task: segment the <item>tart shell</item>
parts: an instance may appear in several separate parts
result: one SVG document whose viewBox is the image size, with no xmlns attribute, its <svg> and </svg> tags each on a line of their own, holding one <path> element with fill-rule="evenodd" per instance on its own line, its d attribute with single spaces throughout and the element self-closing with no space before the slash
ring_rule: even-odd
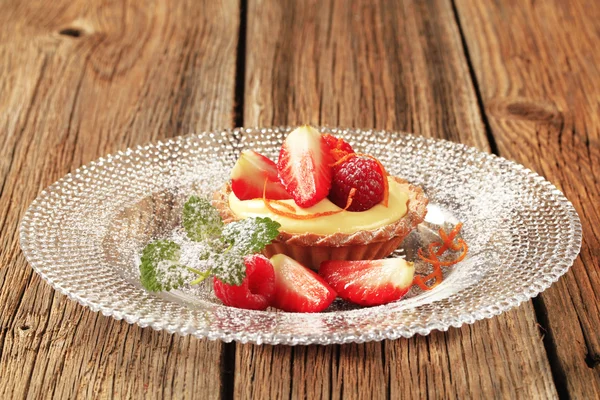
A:
<svg viewBox="0 0 600 400">
<path fill-rule="evenodd" d="M 305 233 L 299 234 L 280 231 L 280 235 L 262 251 L 266 257 L 281 253 L 286 254 L 302 264 L 318 271 L 321 262 L 327 260 L 368 260 L 384 258 L 396 250 L 409 233 L 421 223 L 425 217 L 428 200 L 422 189 L 398 177 L 392 178 L 401 185 L 403 191 L 408 192 L 408 202 L 406 215 L 394 222 L 376 229 L 359 231 L 351 234 L 338 232 L 330 235 L 320 235 L 312 233 Z M 225 224 L 238 219 L 230 208 L 228 199 L 231 192 L 231 185 L 227 183 L 213 194 L 213 205 L 219 212 Z"/>
</svg>

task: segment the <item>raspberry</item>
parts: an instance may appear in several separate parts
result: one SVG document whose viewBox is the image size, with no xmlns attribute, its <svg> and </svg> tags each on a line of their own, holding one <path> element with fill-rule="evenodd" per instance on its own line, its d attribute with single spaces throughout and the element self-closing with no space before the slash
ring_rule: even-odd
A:
<svg viewBox="0 0 600 400">
<path fill-rule="evenodd" d="M 355 153 L 351 146 L 347 142 L 340 138 L 338 138 L 330 134 L 324 134 L 323 136 L 330 150 L 330 152 L 336 162 L 343 157 L 348 154 Z"/>
<path fill-rule="evenodd" d="M 383 200 L 385 190 L 383 173 L 375 160 L 366 157 L 356 156 L 350 158 L 339 165 L 334 167 L 332 185 L 328 198 L 335 204 L 340 207 L 345 207 L 351 189 L 356 188 L 357 190 L 353 198 L 352 205 L 347 209 L 350 211 L 364 211 L 371 208 Z"/>
<path fill-rule="evenodd" d="M 224 283 L 215 277 L 213 283 L 215 295 L 226 305 L 238 308 L 258 310 L 265 310 L 270 304 L 273 298 L 275 291 L 275 276 L 272 263 L 266 257 L 258 254 L 244 257 L 244 262 L 246 266 L 246 276 L 240 286 L 229 285 Z"/>
</svg>

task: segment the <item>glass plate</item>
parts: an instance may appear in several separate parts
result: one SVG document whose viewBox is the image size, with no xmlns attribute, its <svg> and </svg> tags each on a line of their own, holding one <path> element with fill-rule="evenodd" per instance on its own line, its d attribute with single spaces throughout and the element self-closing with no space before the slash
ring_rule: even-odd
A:
<svg viewBox="0 0 600 400">
<path fill-rule="evenodd" d="M 322 128 L 351 142 L 356 151 L 377 156 L 392 175 L 397 175 L 423 187 L 430 199 L 427 220 L 407 238 L 399 251 L 414 261 L 416 249 L 437 238 L 437 228 L 463 222 L 462 236 L 470 246 L 468 258 L 446 271 L 443 283 L 428 293 L 413 287 L 405 299 L 387 305 L 356 309 L 338 299 L 326 312 L 315 314 L 295 314 L 275 310 L 259 311 L 243 310 L 223 306 L 212 293 L 211 284 L 159 294 L 148 293 L 139 285 L 138 253 L 151 239 L 179 235 L 180 209 L 191 193 L 208 196 L 225 182 L 241 150 L 250 148 L 276 160 L 282 140 L 291 128 L 240 129 L 210 132 L 167 140 L 107 156 L 77 170 L 43 191 L 27 210 L 20 227 L 20 244 L 30 264 L 55 289 L 95 311 L 145 327 L 227 341 L 278 344 L 323 344 L 370 341 L 429 334 L 433 329 L 443 330 L 497 315 L 540 293 L 567 271 L 581 248 L 581 228 L 579 218 L 571 203 L 551 184 L 523 166 L 460 144 L 399 133 L 369 130 Z M 429 266 L 416 262 L 417 272 L 426 273 Z"/>
</svg>

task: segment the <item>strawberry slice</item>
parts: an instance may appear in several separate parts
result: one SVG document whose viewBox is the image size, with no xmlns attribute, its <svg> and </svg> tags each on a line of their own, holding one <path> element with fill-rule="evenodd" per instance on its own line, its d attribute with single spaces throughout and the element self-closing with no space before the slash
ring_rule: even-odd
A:
<svg viewBox="0 0 600 400">
<path fill-rule="evenodd" d="M 285 188 L 295 201 L 298 206 L 305 208 L 312 206 L 327 196 L 331 185 L 333 160 L 330 154 L 328 145 L 320 133 L 312 127 L 303 126 L 296 129 L 289 134 L 282 145 L 277 165 L 279 177 Z"/>
<path fill-rule="evenodd" d="M 354 153 L 354 151 L 349 143 L 340 138 L 339 138 L 327 133 L 322 135 L 330 149 L 330 153 L 335 161 L 337 161 L 349 154 Z"/>
<path fill-rule="evenodd" d="M 265 310 L 270 304 L 275 293 L 275 278 L 273 266 L 268 258 L 257 254 L 244 257 L 244 262 L 246 266 L 246 276 L 241 285 L 237 286 L 231 285 L 224 283 L 215 277 L 213 283 L 214 293 L 225 305 L 237 308 L 259 310 Z"/>
<path fill-rule="evenodd" d="M 364 261 L 325 261 L 320 265 L 319 273 L 337 292 L 342 299 L 363 306 L 371 306 L 385 304 L 402 298 L 408 291 L 412 285 L 414 273 L 414 265 L 401 258 L 392 258 L 388 259 Z"/>
<path fill-rule="evenodd" d="M 256 198 L 262 198 L 265 185 L 265 179 L 267 182 L 265 195 L 267 199 L 277 200 L 290 199 L 291 197 L 286 191 L 284 187 L 279 181 L 276 164 L 266 157 L 252 150 L 244 150 L 240 156 L 231 172 L 232 186 L 232 190 L 239 200 L 248 200 Z"/>
<path fill-rule="evenodd" d="M 305 267 L 293 259 L 283 254 L 276 254 L 270 259 L 275 271 L 275 294 L 272 302 L 272 306 L 288 312 L 304 312 L 306 313 L 323 311 L 331 304 L 336 297 L 336 293 L 324 280 L 311 270 Z"/>
</svg>

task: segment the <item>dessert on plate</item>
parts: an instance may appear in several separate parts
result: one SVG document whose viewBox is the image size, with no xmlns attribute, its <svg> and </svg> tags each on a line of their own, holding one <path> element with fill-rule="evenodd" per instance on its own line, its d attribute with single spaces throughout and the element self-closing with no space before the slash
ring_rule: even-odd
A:
<svg viewBox="0 0 600 400">
<path fill-rule="evenodd" d="M 414 284 L 427 291 L 443 281 L 442 267 L 455 264 L 466 257 L 467 245 L 458 235 L 461 223 L 449 233 L 440 228 L 440 242 L 431 243 L 425 255 L 420 248 L 417 255 L 434 269 L 428 276 L 415 275 L 415 265 L 401 257 L 387 258 L 416 226 L 424 220 L 428 200 L 421 189 L 398 177 L 389 176 L 383 166 L 374 156 L 356 153 L 346 141 L 303 125 L 291 132 L 282 145 L 277 163 L 252 150 L 243 151 L 231 172 L 231 180 L 214 193 L 212 203 L 207 199 L 196 196 L 189 197 L 182 210 L 182 227 L 190 243 L 162 239 L 149 243 L 143 250 L 140 262 L 140 277 L 142 285 L 150 291 L 173 290 L 185 285 L 195 285 L 212 276 L 214 294 L 227 306 L 255 310 L 263 310 L 272 307 L 289 312 L 320 312 L 326 310 L 337 297 L 359 306 L 376 306 L 402 299 Z M 452 260 L 444 254 L 450 251 L 461 255 Z"/>
<path fill-rule="evenodd" d="M 250 217 L 269 217 L 281 225 L 278 237 L 262 251 L 268 258 L 276 254 L 284 254 L 317 271 L 324 260 L 368 260 L 381 259 L 392 253 L 412 230 L 424 220 L 428 201 L 422 189 L 398 177 L 388 176 L 382 164 L 372 156 L 355 153 L 348 143 L 331 135 L 323 135 L 312 127 L 302 126 L 291 132 L 283 143 L 277 164 L 252 150 L 244 150 L 232 171 L 230 180 L 213 195 L 213 203 L 226 223 Z"/>
</svg>

